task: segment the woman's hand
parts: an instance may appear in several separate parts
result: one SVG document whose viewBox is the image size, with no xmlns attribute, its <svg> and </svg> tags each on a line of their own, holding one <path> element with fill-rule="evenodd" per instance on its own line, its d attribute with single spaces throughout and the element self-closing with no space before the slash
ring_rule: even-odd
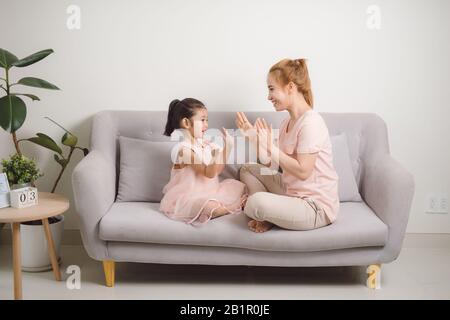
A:
<svg viewBox="0 0 450 320">
<path fill-rule="evenodd" d="M 259 147 L 266 151 L 269 156 L 270 156 L 272 150 L 273 140 L 273 134 L 272 125 L 269 126 L 265 120 L 266 119 L 262 119 L 258 118 L 255 123 L 255 125 L 257 132 L 258 143 Z"/>
<path fill-rule="evenodd" d="M 237 112 L 236 115 L 236 121 L 235 121 L 237 128 L 239 128 L 241 133 L 244 137 L 248 137 L 251 141 L 256 141 L 257 134 L 256 129 L 249 121 L 243 112 Z"/>
<path fill-rule="evenodd" d="M 255 125 L 257 131 L 257 135 L 258 157 L 261 163 L 267 167 L 271 167 L 273 162 L 272 159 L 272 153 L 273 139 L 272 126 L 269 126 L 264 119 L 257 118 Z"/>
</svg>

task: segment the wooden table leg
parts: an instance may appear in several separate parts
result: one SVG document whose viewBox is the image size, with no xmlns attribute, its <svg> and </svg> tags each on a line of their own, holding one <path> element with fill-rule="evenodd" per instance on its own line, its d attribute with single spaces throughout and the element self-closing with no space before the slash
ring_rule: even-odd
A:
<svg viewBox="0 0 450 320">
<path fill-rule="evenodd" d="M 14 298 L 18 300 L 22 299 L 22 286 L 21 263 L 21 248 L 20 223 L 12 223 L 12 235 L 13 257 L 13 261 L 14 283 Z"/>
<path fill-rule="evenodd" d="M 42 219 L 42 221 L 44 228 L 47 241 L 49 256 L 51 261 L 52 267 L 54 274 L 56 280 L 59 281 L 61 280 L 61 276 L 59 266 L 58 264 L 56 252 L 54 244 L 49 225 L 48 219 Z"/>
</svg>

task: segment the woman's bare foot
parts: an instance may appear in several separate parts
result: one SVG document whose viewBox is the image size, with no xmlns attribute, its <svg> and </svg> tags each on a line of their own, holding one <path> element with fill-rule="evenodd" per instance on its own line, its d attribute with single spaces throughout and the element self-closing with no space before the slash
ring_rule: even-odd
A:
<svg viewBox="0 0 450 320">
<path fill-rule="evenodd" d="M 273 227 L 273 224 L 267 221 L 262 221 L 250 220 L 248 223 L 249 229 L 254 232 L 259 233 L 265 232 L 269 230 Z"/>
</svg>

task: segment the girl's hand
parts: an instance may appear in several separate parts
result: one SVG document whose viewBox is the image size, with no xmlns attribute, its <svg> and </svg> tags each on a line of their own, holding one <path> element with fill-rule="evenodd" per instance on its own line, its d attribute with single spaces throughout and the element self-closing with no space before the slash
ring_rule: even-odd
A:
<svg viewBox="0 0 450 320">
<path fill-rule="evenodd" d="M 234 146 L 234 136 L 233 138 L 223 126 L 222 128 L 222 132 L 224 141 L 224 145 L 226 149 L 227 150 L 231 150 Z"/>
<path fill-rule="evenodd" d="M 237 128 L 239 128 L 241 133 L 244 137 L 248 137 L 251 141 L 256 141 L 256 134 L 257 136 L 256 128 L 249 122 L 247 118 L 243 112 L 237 112 L 236 115 L 236 121 L 235 121 Z"/>
</svg>

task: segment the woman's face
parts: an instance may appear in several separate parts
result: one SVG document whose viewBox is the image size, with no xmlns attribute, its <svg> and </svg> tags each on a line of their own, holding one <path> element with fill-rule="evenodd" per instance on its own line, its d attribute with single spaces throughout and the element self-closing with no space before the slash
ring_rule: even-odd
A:
<svg viewBox="0 0 450 320">
<path fill-rule="evenodd" d="M 208 116 L 207 109 L 205 108 L 196 108 L 195 114 L 190 118 L 190 125 L 188 129 L 191 134 L 194 138 L 202 138 L 204 134 L 204 133 L 208 128 Z"/>
<path fill-rule="evenodd" d="M 267 77 L 268 92 L 268 98 L 272 103 L 276 111 L 282 111 L 287 109 L 291 102 L 291 98 L 288 91 L 288 86 L 283 86 L 276 81 L 276 79 L 272 73 L 269 73 Z"/>
</svg>

